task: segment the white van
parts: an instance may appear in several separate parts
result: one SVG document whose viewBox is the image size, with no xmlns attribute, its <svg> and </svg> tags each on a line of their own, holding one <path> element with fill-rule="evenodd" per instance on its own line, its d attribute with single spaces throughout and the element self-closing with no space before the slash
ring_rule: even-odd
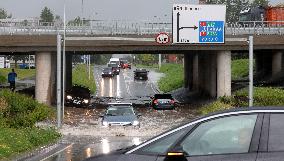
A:
<svg viewBox="0 0 284 161">
<path fill-rule="evenodd" d="M 109 64 L 117 64 L 119 68 L 120 66 L 120 59 L 118 58 L 111 58 L 109 62 Z"/>
</svg>

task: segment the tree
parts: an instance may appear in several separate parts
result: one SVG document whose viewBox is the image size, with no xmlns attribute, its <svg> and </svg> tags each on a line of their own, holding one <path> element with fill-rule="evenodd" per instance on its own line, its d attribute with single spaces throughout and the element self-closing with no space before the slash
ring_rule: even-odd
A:
<svg viewBox="0 0 284 161">
<path fill-rule="evenodd" d="M 54 20 L 54 16 L 50 9 L 46 7 L 44 7 L 44 8 L 41 12 L 40 18 L 41 22 L 53 22 Z"/>
<path fill-rule="evenodd" d="M 9 16 L 6 10 L 2 8 L 0 8 L 0 19 L 12 18 L 10 17 L 12 17 L 11 13 Z"/>
<path fill-rule="evenodd" d="M 68 23 L 68 25 L 83 25 L 81 24 L 86 25 L 90 25 L 90 21 L 89 20 L 81 19 L 78 15 L 74 20 L 70 20 Z"/>
<path fill-rule="evenodd" d="M 268 6 L 269 2 L 268 0 L 254 0 L 252 4 L 253 7 L 261 6 L 266 7 Z"/>
<path fill-rule="evenodd" d="M 8 55 L 7 58 L 10 59 L 14 60 L 15 62 L 15 68 L 17 68 L 17 65 L 18 61 L 23 61 L 24 65 L 25 63 L 25 61 L 29 60 L 29 56 L 27 55 Z"/>
</svg>

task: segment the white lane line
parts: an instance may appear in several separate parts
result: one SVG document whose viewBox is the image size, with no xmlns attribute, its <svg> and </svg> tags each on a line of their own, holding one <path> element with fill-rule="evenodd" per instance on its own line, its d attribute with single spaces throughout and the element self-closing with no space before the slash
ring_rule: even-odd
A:
<svg viewBox="0 0 284 161">
<path fill-rule="evenodd" d="M 73 146 L 74 143 L 71 144 L 64 148 L 60 150 L 55 153 L 51 154 L 50 156 L 46 157 L 45 158 L 40 160 L 41 161 L 47 160 L 47 159 L 52 157 L 62 152 L 63 151 L 64 151 L 70 147 Z"/>
</svg>

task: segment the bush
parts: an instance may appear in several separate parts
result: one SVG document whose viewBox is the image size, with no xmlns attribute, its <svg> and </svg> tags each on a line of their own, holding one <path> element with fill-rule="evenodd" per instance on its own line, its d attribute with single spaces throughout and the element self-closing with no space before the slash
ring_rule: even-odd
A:
<svg viewBox="0 0 284 161">
<path fill-rule="evenodd" d="M 6 79 L 4 76 L 0 75 L 0 84 L 2 84 L 8 81 Z"/>
<path fill-rule="evenodd" d="M 40 146 L 41 145 L 48 144 L 56 141 L 60 136 L 59 132 L 58 134 L 54 129 L 49 129 L 29 128 L 14 129 L 12 128 L 1 128 L 0 126 L 0 160 L 11 160 L 6 158 L 12 155 L 12 154 L 16 154 L 30 150 Z"/>
<path fill-rule="evenodd" d="M 179 88 L 183 86 L 184 82 L 184 69 L 182 64 L 163 64 L 161 67 L 160 72 L 164 73 L 165 75 L 165 76 L 161 78 L 158 82 L 159 89 L 164 92 L 168 92 Z"/>
<path fill-rule="evenodd" d="M 230 97 L 224 97 L 220 98 L 214 102 L 209 104 L 202 107 L 199 111 L 202 114 L 206 114 L 217 111 L 227 109 L 234 107 L 248 107 L 248 100 L 249 102 L 248 95 L 248 88 L 237 91 Z M 284 104 L 284 91 L 283 89 L 267 87 L 254 87 L 254 101 L 253 105 L 256 106 L 283 106 Z"/>
<path fill-rule="evenodd" d="M 41 121 L 49 117 L 53 116 L 54 112 L 51 108 L 43 104 L 41 104 L 37 102 L 31 98 L 17 93 L 11 92 L 8 90 L 3 90 L 1 91 L 0 92 L 0 98 L 6 102 L 2 106 L 1 110 L 2 114 L 2 119 L 4 119 L 5 123 L 9 127 L 17 128 L 24 127 L 34 127 L 36 122 Z"/>
</svg>

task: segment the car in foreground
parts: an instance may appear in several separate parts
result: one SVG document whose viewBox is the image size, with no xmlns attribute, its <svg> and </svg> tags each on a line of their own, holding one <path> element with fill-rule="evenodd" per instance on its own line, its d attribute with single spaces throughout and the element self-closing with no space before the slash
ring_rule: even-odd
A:
<svg viewBox="0 0 284 161">
<path fill-rule="evenodd" d="M 70 89 L 65 92 L 65 104 L 68 106 L 82 107 L 86 107 L 90 105 L 91 97 L 91 92 L 89 88 L 77 85 L 75 85 Z"/>
<path fill-rule="evenodd" d="M 113 103 L 108 105 L 106 112 L 102 115 L 99 117 L 103 118 L 101 120 L 102 126 L 106 127 L 115 126 L 131 126 L 140 127 L 140 123 L 138 119 L 138 118 L 140 115 L 135 112 L 133 108 L 132 104 L 120 103 Z"/>
<path fill-rule="evenodd" d="M 134 72 L 134 80 L 148 80 L 148 73 L 148 72 L 150 72 L 145 69 L 136 69 Z"/>
<path fill-rule="evenodd" d="M 109 68 L 104 68 L 101 75 L 103 77 L 113 77 L 114 75 L 114 73 L 111 67 L 107 67 Z"/>
<path fill-rule="evenodd" d="M 163 110 L 174 109 L 175 107 L 175 101 L 171 94 L 155 94 L 155 95 L 151 97 L 151 102 L 150 104 L 154 109 L 159 110 Z"/>
<path fill-rule="evenodd" d="M 248 107 L 228 110 L 203 116 L 165 132 L 144 142 L 139 145 L 122 149 L 103 155 L 97 156 L 87 159 L 87 161 L 103 161 L 107 160 L 118 161 L 200 161 L 276 161 L 283 160 L 284 154 L 284 123 L 284 107 Z"/>
</svg>

